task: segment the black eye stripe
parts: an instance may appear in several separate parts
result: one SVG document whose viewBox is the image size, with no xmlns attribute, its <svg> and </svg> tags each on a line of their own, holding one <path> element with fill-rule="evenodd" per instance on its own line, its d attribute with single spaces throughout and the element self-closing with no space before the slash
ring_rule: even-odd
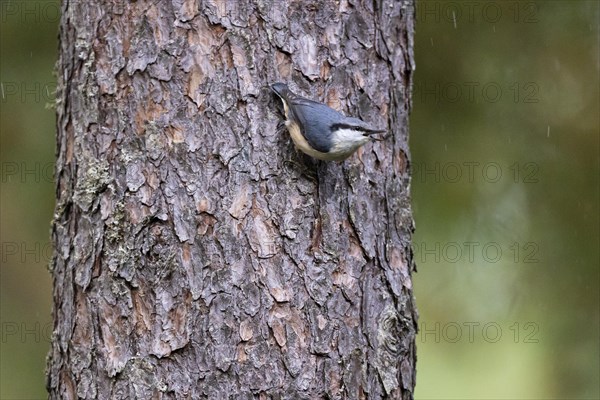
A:
<svg viewBox="0 0 600 400">
<path fill-rule="evenodd" d="M 333 124 L 332 126 L 332 130 L 345 129 L 355 130 L 359 131 L 363 131 L 365 130 L 360 127 L 346 124 L 341 124 L 337 123 L 339 124 Z"/>
</svg>

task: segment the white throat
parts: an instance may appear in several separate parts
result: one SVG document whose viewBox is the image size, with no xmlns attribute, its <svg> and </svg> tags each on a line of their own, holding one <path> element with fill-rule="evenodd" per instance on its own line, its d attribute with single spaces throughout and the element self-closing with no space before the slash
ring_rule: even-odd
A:
<svg viewBox="0 0 600 400">
<path fill-rule="evenodd" d="M 332 137 L 332 151 L 339 153 L 352 153 L 361 146 L 369 141 L 369 138 L 364 135 L 362 131 L 355 130 L 351 129 L 340 129 L 335 131 Z"/>
</svg>

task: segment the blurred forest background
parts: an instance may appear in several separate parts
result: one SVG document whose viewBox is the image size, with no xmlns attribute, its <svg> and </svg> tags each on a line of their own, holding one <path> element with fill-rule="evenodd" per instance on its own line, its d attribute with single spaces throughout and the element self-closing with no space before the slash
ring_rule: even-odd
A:
<svg viewBox="0 0 600 400">
<path fill-rule="evenodd" d="M 414 277 L 419 315 L 417 399 L 599 399 L 599 388 L 599 152 L 599 1 L 507 1 L 421 1 L 417 2 L 416 65 L 410 133 L 413 171 L 412 190 L 416 232 L 413 243 L 419 272 Z M 45 398 L 44 381 L 45 359 L 52 330 L 49 229 L 54 205 L 53 167 L 55 143 L 55 116 L 52 108 L 59 13 L 58 2 L 1 0 L 1 98 L 1 316 L 0 399 Z"/>
</svg>

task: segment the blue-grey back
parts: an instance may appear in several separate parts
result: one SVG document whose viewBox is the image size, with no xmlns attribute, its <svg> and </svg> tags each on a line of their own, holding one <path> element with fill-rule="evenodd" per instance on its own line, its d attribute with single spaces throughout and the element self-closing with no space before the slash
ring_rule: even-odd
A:
<svg viewBox="0 0 600 400">
<path fill-rule="evenodd" d="M 293 110 L 294 117 L 302 128 L 302 133 L 309 144 L 315 149 L 321 152 L 328 152 L 331 147 L 331 139 L 330 134 L 332 126 L 338 123 L 344 118 L 341 114 L 324 104 L 299 97 L 295 97 L 289 100 L 292 105 L 291 110 Z"/>
</svg>

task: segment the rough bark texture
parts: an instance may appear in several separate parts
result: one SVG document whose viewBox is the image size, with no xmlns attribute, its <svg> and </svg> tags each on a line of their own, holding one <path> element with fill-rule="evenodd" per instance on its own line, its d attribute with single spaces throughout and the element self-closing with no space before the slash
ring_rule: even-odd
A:
<svg viewBox="0 0 600 400">
<path fill-rule="evenodd" d="M 412 2 L 376 0 L 312 2 L 279 0 L 254 2 L 177 0 L 124 2 L 63 1 L 58 69 L 57 202 L 53 225 L 54 333 L 46 376 L 51 399 L 249 398 L 411 399 L 415 381 L 416 313 L 412 298 L 410 237 L 413 228 L 409 198 L 408 116 L 411 83 L 414 10 Z M 318 163 L 296 152 L 281 124 L 268 84 L 286 81 L 295 92 L 391 130 L 387 141 L 368 144 L 344 163 Z"/>
</svg>

